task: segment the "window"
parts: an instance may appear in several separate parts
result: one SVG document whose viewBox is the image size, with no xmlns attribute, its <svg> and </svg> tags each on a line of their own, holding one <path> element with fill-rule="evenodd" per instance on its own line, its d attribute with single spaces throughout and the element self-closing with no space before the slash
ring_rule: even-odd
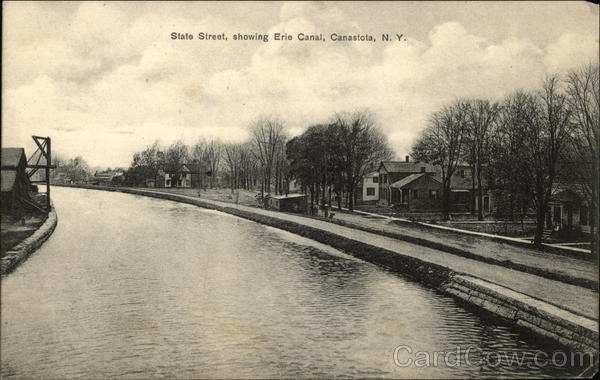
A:
<svg viewBox="0 0 600 380">
<path fill-rule="evenodd" d="M 438 191 L 436 190 L 429 190 L 429 198 L 434 200 L 437 199 L 438 199 Z"/>
<path fill-rule="evenodd" d="M 419 193 L 417 189 L 416 189 L 414 190 L 413 191 L 413 199 L 418 199 L 419 197 Z"/>
<path fill-rule="evenodd" d="M 461 178 L 465 178 L 465 171 L 466 170 L 462 169 L 461 168 L 460 173 Z"/>
<path fill-rule="evenodd" d="M 366 192 L 367 190 L 367 196 L 374 196 L 375 194 L 375 188 L 371 187 L 367 187 Z"/>
<path fill-rule="evenodd" d="M 167 179 L 166 182 L 165 186 L 167 187 L 171 187 L 171 180 Z"/>
<path fill-rule="evenodd" d="M 485 196 L 483 199 L 483 209 L 485 212 L 489 212 L 490 210 L 490 198 L 489 196 Z"/>
<path fill-rule="evenodd" d="M 372 180 L 373 183 L 378 183 L 379 181 L 377 180 L 379 180 L 378 176 L 374 176 Z"/>
<path fill-rule="evenodd" d="M 387 183 L 387 174 L 383 174 L 383 178 L 382 181 L 383 183 Z"/>
<path fill-rule="evenodd" d="M 581 206 L 580 211 L 580 224 L 583 225 L 588 225 L 588 208 L 584 206 Z"/>
<path fill-rule="evenodd" d="M 420 169 L 421 173 L 425 173 L 426 172 L 426 168 L 425 167 L 421 167 Z"/>
</svg>

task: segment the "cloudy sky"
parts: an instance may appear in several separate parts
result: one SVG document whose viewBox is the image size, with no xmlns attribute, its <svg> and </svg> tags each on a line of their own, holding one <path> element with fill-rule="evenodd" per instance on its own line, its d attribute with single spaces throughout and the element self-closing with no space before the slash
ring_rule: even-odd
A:
<svg viewBox="0 0 600 380">
<path fill-rule="evenodd" d="M 499 98 L 517 88 L 536 88 L 546 73 L 563 71 L 599 58 L 598 6 L 583 2 L 518 2 L 397 3 L 393 2 L 253 3 L 70 2 L 50 3 L 4 2 L 3 9 L 2 146 L 26 146 L 31 154 L 31 134 L 53 137 L 53 149 L 67 156 L 81 155 L 93 166 L 128 166 L 132 153 L 159 139 L 164 145 L 179 139 L 192 143 L 200 137 L 217 137 L 227 141 L 241 141 L 247 138 L 247 125 L 260 115 L 276 115 L 285 121 L 290 134 L 297 134 L 312 123 L 326 122 L 332 113 L 360 109 L 371 109 L 399 157 L 407 153 L 431 111 L 457 97 Z M 324 33 L 327 42 L 232 41 L 234 33 L 277 33 Z M 170 40 L 171 33 L 227 33 L 229 41 Z M 342 43 L 329 41 L 329 34 L 371 34 L 379 41 Z M 381 33 L 406 35 L 404 42 L 381 42 Z"/>
</svg>

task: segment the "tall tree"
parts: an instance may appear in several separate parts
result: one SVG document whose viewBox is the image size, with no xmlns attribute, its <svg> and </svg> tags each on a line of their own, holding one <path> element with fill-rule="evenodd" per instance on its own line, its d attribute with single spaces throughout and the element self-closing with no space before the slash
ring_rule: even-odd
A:
<svg viewBox="0 0 600 380">
<path fill-rule="evenodd" d="M 284 127 L 282 122 L 276 118 L 267 118 L 263 117 L 258 119 L 251 124 L 251 132 L 253 147 L 253 152 L 261 167 L 263 183 L 261 189 L 261 193 L 264 197 L 264 192 L 270 193 L 271 189 L 271 183 L 276 155 L 280 146 L 285 143 L 286 138 L 284 132 Z"/>
<path fill-rule="evenodd" d="M 198 179 L 198 183 L 197 184 L 199 188 L 206 188 L 206 178 L 207 166 L 206 153 L 207 141 L 203 138 L 199 138 L 192 146 L 190 150 L 191 168 L 192 172 L 196 174 Z"/>
<path fill-rule="evenodd" d="M 223 144 L 217 139 L 211 139 L 207 144 L 205 150 L 205 155 L 204 155 L 206 162 L 207 172 L 205 173 L 208 177 L 208 182 L 211 188 L 216 186 L 217 177 L 220 167 L 222 155 L 222 150 Z"/>
<path fill-rule="evenodd" d="M 533 100 L 531 94 L 520 91 L 506 97 L 500 109 L 496 127 L 492 139 L 490 154 L 490 164 L 486 173 L 489 185 L 493 192 L 496 206 L 496 216 L 504 219 L 515 220 L 517 216 L 522 220 L 526 215 L 533 201 L 532 197 L 534 186 L 533 176 L 529 159 L 523 147 L 526 132 L 525 121 L 531 111 L 530 104 Z"/>
<path fill-rule="evenodd" d="M 493 127 L 499 112 L 499 103 L 481 99 L 477 99 L 470 102 L 467 110 L 465 136 L 464 142 L 465 146 L 466 158 L 471 167 L 471 175 L 473 183 L 476 184 L 478 205 L 478 220 L 483 220 L 483 200 L 482 173 L 483 167 L 487 165 L 489 161 L 493 132 Z"/>
<path fill-rule="evenodd" d="M 179 140 L 170 145 L 165 154 L 165 169 L 171 172 L 172 176 L 172 182 L 177 183 L 181 178 L 181 174 L 182 174 L 180 170 L 183 164 L 187 163 L 189 158 L 189 148 L 183 141 Z"/>
<path fill-rule="evenodd" d="M 362 179 L 372 165 L 379 162 L 390 158 L 392 154 L 385 136 L 378 127 L 372 114 L 367 111 L 357 111 L 350 113 L 343 113 L 334 115 L 332 126 L 334 135 L 338 142 L 342 163 L 342 168 L 345 175 L 345 182 L 348 193 L 348 208 L 353 211 L 354 205 L 355 192 Z"/>
<path fill-rule="evenodd" d="M 229 174 L 230 187 L 232 192 L 239 187 L 239 177 L 242 165 L 243 149 L 242 144 L 228 143 L 223 145 L 223 156 L 225 165 L 228 170 Z"/>
<path fill-rule="evenodd" d="M 534 241 L 535 245 L 541 245 L 545 219 L 546 214 L 556 176 L 557 163 L 569 136 L 571 128 L 570 113 L 565 93 L 561 91 L 559 77 L 553 75 L 547 77 L 544 81 L 542 89 L 538 94 L 540 109 L 539 118 L 526 118 L 529 134 L 528 133 L 527 146 L 533 164 L 535 183 L 536 223 L 536 231 Z M 532 116 L 537 115 L 533 111 Z"/>
<path fill-rule="evenodd" d="M 450 205 L 450 200 L 451 178 L 460 162 L 463 152 L 463 144 L 466 133 L 467 124 L 467 120 L 470 108 L 468 103 L 461 100 L 457 100 L 450 104 L 445 106 L 430 117 L 429 124 L 413 146 L 412 151 L 412 155 L 415 159 L 440 166 L 442 178 L 442 208 L 444 221 L 449 219 Z"/>
<path fill-rule="evenodd" d="M 520 91 L 506 98 L 503 123 L 510 123 L 501 127 L 519 138 L 521 152 L 519 161 L 525 163 L 521 169 L 526 171 L 532 182 L 532 198 L 536 213 L 536 229 L 534 239 L 534 245 L 541 245 L 546 215 L 557 173 L 557 162 L 568 140 L 571 128 L 570 113 L 565 94 L 560 88 L 559 78 L 555 76 L 548 76 L 543 83 L 542 90 L 535 93 Z"/>
<path fill-rule="evenodd" d="M 597 229 L 600 224 L 599 199 L 599 166 L 600 155 L 599 151 L 600 143 L 600 96 L 599 65 L 590 63 L 568 73 L 566 77 L 566 86 L 567 100 L 571 114 L 571 119 L 573 126 L 571 137 L 572 152 L 578 164 L 573 167 L 583 186 L 591 214 L 589 219 L 592 239 L 592 250 L 598 254 L 598 236 Z"/>
</svg>

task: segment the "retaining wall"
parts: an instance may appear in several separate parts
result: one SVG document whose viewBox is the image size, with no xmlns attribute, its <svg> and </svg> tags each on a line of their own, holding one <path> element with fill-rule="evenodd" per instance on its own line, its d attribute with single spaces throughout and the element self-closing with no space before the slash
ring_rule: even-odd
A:
<svg viewBox="0 0 600 380">
<path fill-rule="evenodd" d="M 52 208 L 43 224 L 30 236 L 26 238 L 6 253 L 4 257 L 2 257 L 0 265 L 0 271 L 3 276 L 13 271 L 20 263 L 24 261 L 38 248 L 48 239 L 53 232 L 57 224 L 58 220 L 56 212 L 54 208 Z"/>
<path fill-rule="evenodd" d="M 557 307 L 506 288 L 483 280 L 463 275 L 457 275 L 442 285 L 442 290 L 446 293 L 450 294 L 463 301 L 488 311 L 510 322 L 517 327 L 530 331 L 574 349 L 591 352 L 597 350 L 599 337 L 598 332 L 597 322 L 587 318 L 574 315 Z"/>
<path fill-rule="evenodd" d="M 331 246 L 360 259 L 383 266 L 394 272 L 399 273 L 427 286 L 454 297 L 473 306 L 487 311 L 515 326 L 551 339 L 569 348 L 597 353 L 598 337 L 597 321 L 573 313 L 490 282 L 456 272 L 440 265 L 360 242 L 316 228 L 232 207 L 223 206 L 198 199 L 194 199 L 175 194 L 149 191 L 141 189 L 89 186 L 72 186 L 73 187 L 123 192 L 186 203 L 235 215 L 243 218 L 291 232 Z"/>
</svg>

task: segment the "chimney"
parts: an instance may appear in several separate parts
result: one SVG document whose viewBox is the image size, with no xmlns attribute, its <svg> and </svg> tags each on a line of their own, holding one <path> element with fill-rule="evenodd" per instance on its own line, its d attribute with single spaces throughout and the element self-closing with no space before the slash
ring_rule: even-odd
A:
<svg viewBox="0 0 600 380">
<path fill-rule="evenodd" d="M 409 156 L 408 155 L 406 156 L 405 157 L 406 162 L 409 162 Z"/>
</svg>

